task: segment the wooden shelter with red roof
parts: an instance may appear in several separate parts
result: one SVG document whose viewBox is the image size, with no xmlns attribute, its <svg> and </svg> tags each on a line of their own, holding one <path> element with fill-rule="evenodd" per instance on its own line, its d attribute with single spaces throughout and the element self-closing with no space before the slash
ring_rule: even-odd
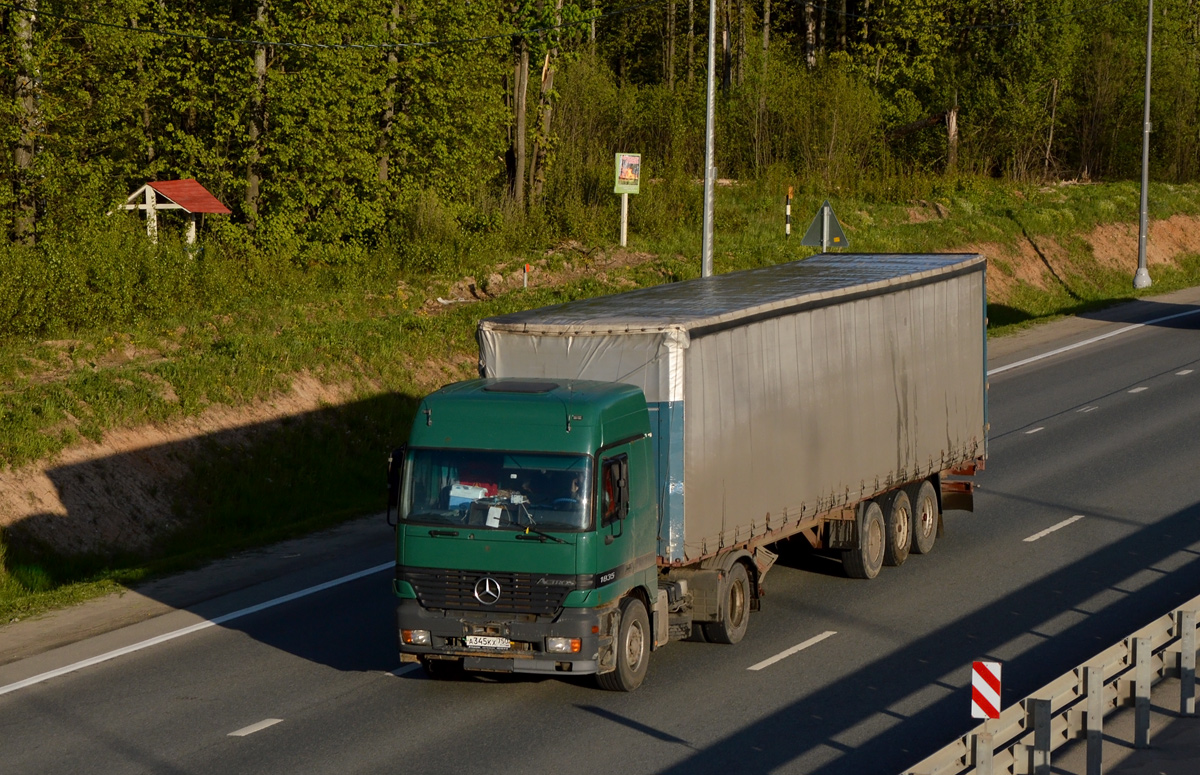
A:
<svg viewBox="0 0 1200 775">
<path fill-rule="evenodd" d="M 190 216 L 186 234 L 186 241 L 189 245 L 195 242 L 198 216 L 202 214 L 231 214 L 231 210 L 224 205 L 212 194 L 194 179 L 180 179 L 182 180 L 152 181 L 143 186 L 128 197 L 122 209 L 131 210 L 145 210 L 147 217 L 147 233 L 153 242 L 157 242 L 157 212 L 161 210 L 182 210 Z"/>
</svg>

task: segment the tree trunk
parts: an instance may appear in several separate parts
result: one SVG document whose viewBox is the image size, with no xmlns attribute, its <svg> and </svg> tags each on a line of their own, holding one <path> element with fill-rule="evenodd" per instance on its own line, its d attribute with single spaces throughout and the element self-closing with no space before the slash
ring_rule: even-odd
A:
<svg viewBox="0 0 1200 775">
<path fill-rule="evenodd" d="M 17 107 L 18 135 L 13 157 L 16 176 L 14 183 L 16 206 L 14 236 L 17 241 L 26 244 L 33 244 L 35 239 L 36 219 L 35 195 L 32 189 L 32 169 L 35 157 L 37 127 L 39 122 L 37 97 L 38 69 L 34 60 L 33 47 L 34 26 L 38 5 L 37 0 L 26 0 L 23 11 L 14 10 L 18 63 L 14 84 Z"/>
<path fill-rule="evenodd" d="M 262 154 L 260 141 L 265 131 L 266 120 L 264 107 L 265 99 L 265 85 L 267 69 L 266 60 L 266 46 L 256 46 L 254 58 L 254 73 L 248 131 L 249 147 L 246 190 L 246 208 L 251 230 L 255 229 L 258 221 L 260 205 L 260 163 Z M 256 32 L 262 33 L 268 11 L 268 0 L 259 0 L 256 13 Z"/>
<path fill-rule="evenodd" d="M 744 82 L 744 67 L 746 47 L 745 22 L 745 13 L 743 5 L 743 0 L 736 0 L 737 22 L 737 82 L 740 88 Z"/>
<path fill-rule="evenodd" d="M 141 117 L 143 137 L 145 142 L 147 165 L 152 164 L 156 154 L 152 124 L 152 117 L 149 96 L 141 96 L 142 104 Z M 154 91 L 145 84 L 146 78 L 144 58 L 139 51 L 136 63 L 136 68 L 138 77 L 137 81 L 141 95 L 149 95 Z M 136 30 L 139 26 L 136 15 L 131 18 L 131 27 Z"/>
<path fill-rule="evenodd" d="M 688 42 L 687 65 L 687 82 L 689 86 L 692 84 L 694 76 L 695 29 L 694 0 L 688 0 Z"/>
<path fill-rule="evenodd" d="M 826 50 L 826 32 L 827 6 L 822 3 L 820 10 L 818 32 L 818 51 L 823 54 Z"/>
<path fill-rule="evenodd" d="M 669 90 L 674 91 L 675 71 L 674 57 L 675 53 L 675 28 L 676 4 L 673 0 L 669 0 L 666 5 L 664 60 L 664 77 Z"/>
<path fill-rule="evenodd" d="M 838 24 L 838 42 L 839 50 L 845 51 L 847 48 L 847 0 L 841 0 L 840 7 L 840 12 Z"/>
<path fill-rule="evenodd" d="M 764 77 L 766 73 L 766 65 L 769 46 L 771 26 L 771 0 L 763 0 L 762 50 Z"/>
<path fill-rule="evenodd" d="M 760 169 L 766 164 L 766 151 L 765 124 L 768 78 L 768 57 L 771 23 L 771 0 L 763 0 L 762 27 L 762 77 L 759 86 L 759 102 L 755 125 L 755 136 L 756 162 Z"/>
<path fill-rule="evenodd" d="M 1056 77 L 1051 84 L 1053 84 L 1051 102 L 1051 111 L 1050 124 L 1046 148 L 1044 163 L 1044 177 L 1048 178 L 1056 116 L 1058 81 Z"/>
<path fill-rule="evenodd" d="M 724 94 L 728 95 L 731 87 L 731 69 L 732 65 L 731 52 L 732 41 L 730 35 L 731 0 L 725 0 L 722 35 L 722 89 Z"/>
<path fill-rule="evenodd" d="M 510 195 L 514 205 L 520 211 L 524 212 L 525 194 L 526 151 L 526 121 L 527 89 L 529 65 L 529 55 L 528 42 L 523 36 L 517 40 L 517 50 L 515 58 L 513 83 L 514 87 L 514 123 L 515 127 L 512 145 L 512 153 L 513 163 L 510 169 Z"/>
<path fill-rule="evenodd" d="M 959 136 L 957 122 L 958 107 L 956 98 L 955 106 L 948 111 L 946 116 L 948 139 L 947 173 L 952 174 L 956 171 Z"/>
<path fill-rule="evenodd" d="M 551 47 L 546 54 L 542 69 L 539 108 L 541 123 L 539 134 L 535 138 L 533 153 L 530 162 L 530 201 L 540 201 L 543 193 L 551 143 L 552 114 L 553 110 L 553 90 L 558 47 Z M 563 0 L 556 0 L 555 11 L 555 25 L 561 24 L 561 12 Z"/>
<path fill-rule="evenodd" d="M 378 175 L 379 182 L 385 184 L 389 182 L 390 170 L 390 142 L 396 114 L 396 94 L 398 86 L 398 56 L 395 48 L 389 48 L 386 59 L 386 68 L 387 76 L 384 93 L 384 104 L 381 119 L 379 146 Z M 393 0 L 390 19 L 387 24 L 388 40 L 393 41 L 399 29 L 400 11 L 400 0 Z"/>
<path fill-rule="evenodd" d="M 804 7 L 805 45 L 805 55 L 806 63 L 809 69 L 814 68 L 816 63 L 816 20 L 814 3 L 810 0 L 806 0 Z"/>
</svg>

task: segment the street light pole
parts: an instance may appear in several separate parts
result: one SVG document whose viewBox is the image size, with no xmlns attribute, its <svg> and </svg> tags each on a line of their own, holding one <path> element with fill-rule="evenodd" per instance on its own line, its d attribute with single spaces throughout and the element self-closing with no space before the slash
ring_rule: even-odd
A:
<svg viewBox="0 0 1200 775">
<path fill-rule="evenodd" d="M 1148 14 L 1146 48 L 1142 165 L 1139 222 L 1138 266 L 1133 283 L 1135 288 L 1141 289 L 1150 287 L 1152 283 L 1147 267 L 1146 255 L 1148 224 L 1148 175 L 1150 135 L 1151 129 L 1150 114 L 1151 68 L 1153 16 L 1153 0 L 1148 0 Z"/>
<path fill-rule="evenodd" d="M 714 164 L 714 145 L 715 123 L 714 111 L 715 89 L 715 44 L 716 22 L 716 0 L 709 0 L 709 18 L 707 64 L 707 89 L 703 204 L 702 263 L 702 277 L 713 276 L 713 188 L 715 183 Z"/>
</svg>

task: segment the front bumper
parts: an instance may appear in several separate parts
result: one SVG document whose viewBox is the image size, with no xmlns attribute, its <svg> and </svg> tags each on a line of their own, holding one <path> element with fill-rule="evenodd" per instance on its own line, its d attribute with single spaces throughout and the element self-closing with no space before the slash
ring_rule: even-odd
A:
<svg viewBox="0 0 1200 775">
<path fill-rule="evenodd" d="M 555 617 L 514 614 L 431 610 L 423 609 L 416 600 L 402 599 L 397 606 L 397 634 L 401 661 L 410 662 L 431 659 L 461 660 L 463 668 L 470 670 L 512 673 L 559 673 L 592 674 L 610 671 L 614 665 L 613 645 L 617 622 L 617 609 L 614 604 L 596 608 L 564 608 Z M 470 648 L 464 644 L 468 635 L 486 635 L 507 638 L 512 646 L 506 650 Z M 575 653 L 552 653 L 546 651 L 545 644 L 548 637 L 579 638 L 582 647 Z M 427 630 L 430 634 L 430 646 L 404 644 L 399 633 L 404 630 Z"/>
</svg>

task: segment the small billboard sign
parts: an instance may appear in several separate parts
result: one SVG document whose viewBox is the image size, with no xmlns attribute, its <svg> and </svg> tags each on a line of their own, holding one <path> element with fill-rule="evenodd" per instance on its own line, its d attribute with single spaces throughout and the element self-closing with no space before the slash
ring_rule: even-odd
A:
<svg viewBox="0 0 1200 775">
<path fill-rule="evenodd" d="M 615 180 L 614 193 L 621 194 L 638 194 L 640 181 L 640 154 L 626 153 L 616 153 L 615 158 Z"/>
</svg>

